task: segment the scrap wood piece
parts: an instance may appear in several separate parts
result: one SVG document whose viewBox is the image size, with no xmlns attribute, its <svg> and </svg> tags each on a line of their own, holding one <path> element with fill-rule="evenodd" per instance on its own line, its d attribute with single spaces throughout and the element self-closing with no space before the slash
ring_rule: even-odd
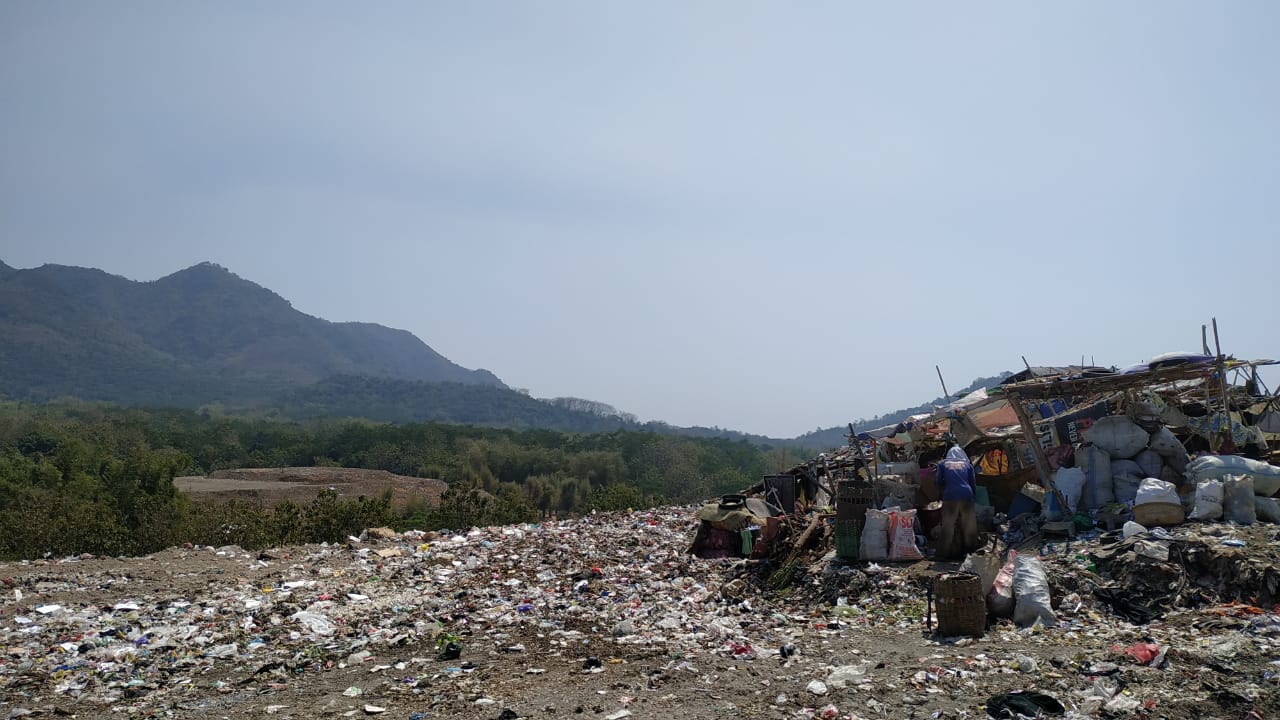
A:
<svg viewBox="0 0 1280 720">
<path fill-rule="evenodd" d="M 815 530 L 820 526 L 822 518 L 820 514 L 815 513 L 805 529 L 800 535 L 795 542 L 785 564 L 789 564 L 795 561 L 798 556 L 810 540 Z"/>
</svg>

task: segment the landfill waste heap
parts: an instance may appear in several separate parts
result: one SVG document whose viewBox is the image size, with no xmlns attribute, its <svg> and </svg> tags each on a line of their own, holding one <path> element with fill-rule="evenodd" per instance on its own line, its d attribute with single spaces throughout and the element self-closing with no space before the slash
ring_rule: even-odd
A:
<svg viewBox="0 0 1280 720">
<path fill-rule="evenodd" d="M 945 637 L 933 631 L 926 590 L 939 573 L 956 567 L 924 560 L 894 565 L 842 560 L 829 546 L 795 547 L 796 536 L 778 541 L 794 566 L 783 584 L 770 560 L 696 558 L 687 551 L 699 525 L 695 508 L 680 507 L 442 534 L 371 529 L 344 544 L 286 547 L 252 554 L 235 547 L 185 547 L 137 558 L 74 557 L 0 564 L 0 717 L 352 717 L 441 718 L 664 717 L 977 718 L 1019 710 L 1069 717 L 1275 717 L 1280 708 L 1280 619 L 1276 606 L 1276 526 L 1205 523 L 1129 535 L 1095 530 L 1023 553 L 1037 557 L 1052 591 L 1051 621 L 998 619 L 979 637 Z"/>
</svg>

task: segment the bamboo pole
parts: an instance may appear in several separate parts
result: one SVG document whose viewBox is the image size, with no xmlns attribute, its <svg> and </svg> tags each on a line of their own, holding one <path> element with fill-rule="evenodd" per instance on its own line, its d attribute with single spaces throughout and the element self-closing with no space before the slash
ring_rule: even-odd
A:
<svg viewBox="0 0 1280 720">
<path fill-rule="evenodd" d="M 1036 433 L 1034 426 L 1026 412 L 1021 396 L 1016 393 L 1009 393 L 1008 400 L 1018 418 L 1025 439 L 1031 447 L 1036 465 L 1039 478 L 1042 485 L 1046 488 L 1051 488 L 1051 471 L 1047 457 Z"/>
<path fill-rule="evenodd" d="M 1221 350 L 1218 327 L 1216 317 L 1211 318 L 1214 340 L 1214 344 L 1217 355 L 1217 364 L 1222 401 L 1223 405 L 1224 423 L 1232 446 L 1234 446 L 1234 438 L 1231 429 L 1232 425 L 1231 412 L 1226 372 L 1225 359 Z"/>
<path fill-rule="evenodd" d="M 1031 446 L 1041 485 L 1056 497 L 1060 509 L 1064 515 L 1070 515 L 1069 506 L 1064 496 L 1052 482 L 1052 472 L 1047 457 L 1036 433 L 1034 426 L 1026 412 L 1020 397 L 1016 393 L 1009 397 L 1009 401 L 1017 415 L 1025 437 Z"/>
<path fill-rule="evenodd" d="M 951 398 L 950 394 L 947 389 L 939 366 L 935 364 L 935 369 L 937 372 L 937 374 L 944 392 L 944 398 L 949 401 Z"/>
</svg>

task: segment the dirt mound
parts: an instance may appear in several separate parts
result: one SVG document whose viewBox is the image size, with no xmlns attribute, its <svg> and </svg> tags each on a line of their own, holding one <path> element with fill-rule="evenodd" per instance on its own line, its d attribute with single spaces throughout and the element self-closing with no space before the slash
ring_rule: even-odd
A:
<svg viewBox="0 0 1280 720">
<path fill-rule="evenodd" d="M 175 486 L 196 500 L 208 502 L 245 501 L 269 507 L 287 500 L 304 503 L 313 499 L 320 491 L 331 488 L 344 497 L 375 497 L 391 489 L 394 506 L 402 506 L 417 498 L 436 504 L 448 486 L 441 480 L 397 475 L 386 471 L 351 468 L 319 467 L 288 467 L 283 468 L 251 468 L 219 470 L 207 476 L 188 476 L 175 478 Z"/>
</svg>

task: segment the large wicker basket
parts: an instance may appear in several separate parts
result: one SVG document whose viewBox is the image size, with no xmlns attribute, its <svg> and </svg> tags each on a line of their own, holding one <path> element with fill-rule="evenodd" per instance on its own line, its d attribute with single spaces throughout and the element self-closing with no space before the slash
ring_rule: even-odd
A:
<svg viewBox="0 0 1280 720">
<path fill-rule="evenodd" d="M 936 578 L 934 584 L 934 593 L 937 615 L 937 632 L 944 636 L 971 636 L 980 637 L 985 633 L 987 616 L 986 602 L 982 590 L 981 580 L 978 575 L 970 573 L 947 573 Z"/>
<path fill-rule="evenodd" d="M 1154 502 L 1133 506 L 1133 520 L 1146 527 L 1161 526 L 1174 526 L 1182 524 L 1185 520 L 1185 512 L 1181 504 L 1160 502 Z"/>
<path fill-rule="evenodd" d="M 860 525 L 865 522 L 865 511 L 875 505 L 875 496 L 873 488 L 869 485 L 853 480 L 838 482 L 836 486 L 836 500 L 837 520 L 855 521 Z"/>
</svg>

